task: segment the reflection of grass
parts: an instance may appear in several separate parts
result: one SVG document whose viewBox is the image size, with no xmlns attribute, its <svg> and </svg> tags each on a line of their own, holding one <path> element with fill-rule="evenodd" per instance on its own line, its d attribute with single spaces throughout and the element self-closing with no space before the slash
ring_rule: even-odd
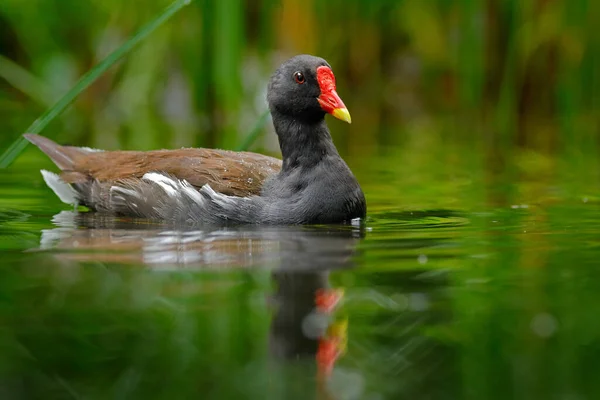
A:
<svg viewBox="0 0 600 400">
<path fill-rule="evenodd" d="M 46 397 L 50 392 L 54 398 L 69 398 L 68 393 L 78 393 L 83 398 L 181 398 L 202 397 L 217 386 L 221 398 L 239 398 L 238 392 L 250 393 L 258 398 L 256 384 L 266 379 L 267 337 L 269 315 L 263 302 L 253 301 L 268 288 L 268 280 L 261 282 L 260 272 L 251 275 L 244 271 L 211 274 L 161 273 L 135 268 L 129 269 L 117 264 L 61 264 L 30 254 L 20 268 L 3 272 L 1 286 L 5 301 L 15 306 L 13 310 L 3 307 L 0 311 L 3 320 L 7 322 L 0 336 L 0 345 L 3 349 L 1 360 L 5 379 L 7 372 L 31 383 L 17 390 L 27 398 Z M 240 380 L 233 385 L 229 379 Z"/>
</svg>

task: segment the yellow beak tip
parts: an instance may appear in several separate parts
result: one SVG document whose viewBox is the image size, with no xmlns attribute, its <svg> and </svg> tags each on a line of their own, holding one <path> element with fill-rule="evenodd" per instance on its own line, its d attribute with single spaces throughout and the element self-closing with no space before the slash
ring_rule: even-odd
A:
<svg viewBox="0 0 600 400">
<path fill-rule="evenodd" d="M 333 110 L 331 114 L 336 118 L 351 124 L 351 117 L 349 111 L 345 108 L 337 108 Z"/>
</svg>

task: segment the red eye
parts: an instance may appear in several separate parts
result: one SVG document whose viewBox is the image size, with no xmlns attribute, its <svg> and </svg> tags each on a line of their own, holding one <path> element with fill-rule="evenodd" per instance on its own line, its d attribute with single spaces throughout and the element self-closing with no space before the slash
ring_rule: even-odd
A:
<svg viewBox="0 0 600 400">
<path fill-rule="evenodd" d="M 305 82 L 305 78 L 303 74 L 302 73 L 298 71 L 299 72 L 295 72 L 294 75 L 295 80 L 298 84 L 302 84 Z"/>
</svg>

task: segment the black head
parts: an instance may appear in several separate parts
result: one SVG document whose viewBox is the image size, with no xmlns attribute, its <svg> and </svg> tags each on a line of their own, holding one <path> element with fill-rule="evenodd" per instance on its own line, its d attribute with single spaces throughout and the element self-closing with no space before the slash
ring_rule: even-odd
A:
<svg viewBox="0 0 600 400">
<path fill-rule="evenodd" d="M 311 122 L 324 119 L 325 113 L 330 113 L 335 117 L 350 123 L 350 115 L 343 102 L 336 92 L 335 78 L 330 66 L 324 59 L 309 55 L 298 55 L 284 62 L 275 72 L 272 76 L 268 86 L 267 98 L 271 112 Z"/>
</svg>

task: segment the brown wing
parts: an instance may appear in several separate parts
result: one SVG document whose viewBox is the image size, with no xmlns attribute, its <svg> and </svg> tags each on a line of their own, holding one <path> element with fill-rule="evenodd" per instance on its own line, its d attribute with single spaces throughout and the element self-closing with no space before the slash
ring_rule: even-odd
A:
<svg viewBox="0 0 600 400">
<path fill-rule="evenodd" d="M 208 183 L 215 191 L 230 195 L 245 196 L 259 193 L 265 179 L 281 170 L 281 160 L 256 153 L 192 148 L 173 150 L 160 150 L 144 152 L 138 151 L 96 151 L 86 148 L 62 146 L 45 137 L 34 134 L 24 134 L 25 138 L 37 146 L 62 170 L 61 178 L 68 183 L 84 183 L 94 178 L 102 184 L 109 184 L 114 181 L 119 181 L 140 179 L 146 172 L 164 172 L 188 182 L 198 188 Z"/>
<path fill-rule="evenodd" d="M 248 152 L 237 152 L 221 150 L 188 148 L 175 150 L 160 150 L 144 152 L 138 151 L 114 151 L 83 153 L 74 158 L 72 169 L 64 170 L 61 176 L 67 183 L 77 183 L 85 181 L 91 177 L 102 182 L 106 182 L 122 180 L 129 178 L 141 178 L 146 172 L 164 172 L 188 182 L 198 188 L 208 183 L 215 191 L 230 195 L 245 196 L 259 193 L 264 181 L 268 176 L 278 173 L 281 168 L 281 160 L 260 154 Z"/>
</svg>

